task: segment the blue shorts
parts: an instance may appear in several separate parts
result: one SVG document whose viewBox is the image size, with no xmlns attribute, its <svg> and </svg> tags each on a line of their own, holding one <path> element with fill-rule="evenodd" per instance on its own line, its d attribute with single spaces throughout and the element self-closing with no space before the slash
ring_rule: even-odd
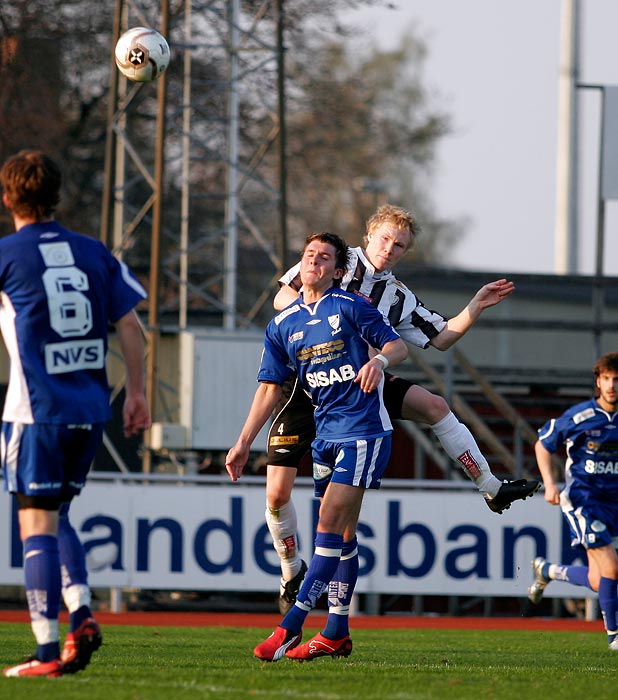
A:
<svg viewBox="0 0 618 700">
<path fill-rule="evenodd" d="M 103 424 L 71 426 L 63 425 L 10 423 L 4 422 L 2 426 L 1 445 L 1 457 L 6 491 L 32 496 L 54 496 L 65 495 L 69 497 L 79 494 L 84 485 L 94 457 L 101 443 L 103 431 Z"/>
<path fill-rule="evenodd" d="M 369 489 L 379 489 L 382 477 L 387 466 L 391 454 L 392 432 L 383 436 L 362 440 L 356 440 L 341 442 L 331 442 L 316 438 L 312 444 L 314 491 L 315 496 L 322 498 L 330 482 L 359 486 Z"/>
<path fill-rule="evenodd" d="M 618 504 L 607 504 L 599 502 L 594 502 L 575 508 L 567 498 L 561 500 L 561 508 L 568 523 L 571 534 L 571 548 L 582 547 L 586 549 L 593 549 L 608 545 L 618 545 Z"/>
</svg>

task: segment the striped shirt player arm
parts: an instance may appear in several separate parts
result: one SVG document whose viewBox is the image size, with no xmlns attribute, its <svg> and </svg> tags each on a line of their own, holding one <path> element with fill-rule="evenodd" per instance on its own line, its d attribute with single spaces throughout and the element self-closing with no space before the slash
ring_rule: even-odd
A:
<svg viewBox="0 0 618 700">
<path fill-rule="evenodd" d="M 423 349 L 427 348 L 433 339 L 446 327 L 447 319 L 439 313 L 425 307 L 419 299 L 410 291 L 402 292 L 398 289 L 394 295 L 394 303 L 390 306 L 387 318 L 400 336 L 407 342 Z"/>
<path fill-rule="evenodd" d="M 300 293 L 302 286 L 300 275 L 300 261 L 279 278 L 278 283 L 280 287 L 288 286 L 296 292 Z"/>
</svg>

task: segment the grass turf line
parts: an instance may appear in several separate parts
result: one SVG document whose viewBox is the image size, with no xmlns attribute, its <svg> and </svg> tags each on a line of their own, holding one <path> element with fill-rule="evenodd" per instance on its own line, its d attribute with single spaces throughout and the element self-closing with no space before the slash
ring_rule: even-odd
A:
<svg viewBox="0 0 618 700">
<path fill-rule="evenodd" d="M 495 698 L 501 700 L 556 697 L 593 697 L 597 700 L 615 698 L 618 654 L 607 649 L 603 632 L 549 632 L 474 630 L 354 630 L 354 651 L 348 659 L 323 658 L 304 664 L 285 659 L 275 663 L 263 663 L 253 658 L 251 649 L 269 634 L 267 630 L 254 628 L 196 627 L 139 627 L 107 625 L 104 629 L 104 643 L 86 671 L 58 679 L 0 679 L 0 696 L 9 700 L 32 700 L 33 693 L 44 692 L 45 700 L 180 700 L 212 699 L 223 700 L 257 699 L 274 700 L 379 700 Z M 34 650 L 29 625 L 2 623 L 0 627 L 0 665 L 12 665 Z M 305 640 L 319 630 L 308 627 Z"/>
</svg>

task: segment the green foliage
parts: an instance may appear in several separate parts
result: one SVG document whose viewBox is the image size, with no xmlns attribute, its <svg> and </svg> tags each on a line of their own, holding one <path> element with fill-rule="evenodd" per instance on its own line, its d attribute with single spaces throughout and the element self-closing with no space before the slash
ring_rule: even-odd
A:
<svg viewBox="0 0 618 700">
<path fill-rule="evenodd" d="M 208 324 L 219 325 L 223 308 L 226 220 L 229 187 L 237 188 L 239 208 L 235 266 L 238 277 L 236 304 L 243 324 L 264 323 L 272 314 L 269 300 L 280 272 L 294 262 L 308 230 L 333 230 L 357 245 L 364 234 L 364 222 L 378 203 L 388 200 L 414 211 L 425 232 L 413 254 L 425 261 L 436 257 L 451 235 L 452 224 L 436 218 L 428 185 L 437 142 L 449 131 L 448 117 L 433 106 L 422 75 L 426 46 L 411 28 L 401 46 L 382 52 L 366 41 L 366 52 L 357 57 L 358 34 L 342 20 L 349 9 L 390 3 L 383 0 L 284 0 L 285 159 L 281 159 L 277 38 L 277 4 L 245 0 L 240 5 L 241 50 L 237 52 L 239 117 L 237 184 L 229 180 L 230 37 L 227 0 L 192 2 L 191 43 L 191 113 L 188 178 L 184 172 L 185 88 L 185 2 L 169 3 L 168 37 L 173 55 L 163 83 L 121 87 L 118 104 L 110 96 L 111 77 L 115 76 L 112 40 L 115 4 L 84 0 L 18 0 L 0 4 L 0 161 L 21 148 L 43 148 L 58 161 L 65 175 L 62 200 L 56 216 L 69 228 L 100 236 L 106 139 L 119 128 L 126 146 L 122 178 L 112 178 L 114 187 L 122 187 L 122 221 L 119 207 L 107 212 L 115 232 L 104 231 L 145 284 L 148 279 L 152 249 L 152 183 L 144 174 L 154 172 L 156 128 L 159 109 L 159 85 L 166 85 L 163 217 L 160 245 L 161 274 L 157 283 L 161 314 L 175 317 L 179 307 L 180 230 L 187 220 L 188 308 Z M 127 23 L 160 26 L 159 6 L 146 0 L 134 0 Z M 284 169 L 287 198 L 287 238 L 278 212 Z M 0 235 L 12 230 L 11 221 L 0 212 Z M 188 181 L 190 193 L 181 190 Z"/>
<path fill-rule="evenodd" d="M 291 83 L 288 114 L 288 162 L 291 221 L 291 233 L 298 248 L 308 230 L 330 229 L 345 236 L 350 243 L 359 244 L 364 234 L 364 223 L 379 202 L 390 201 L 413 211 L 428 235 L 421 238 L 415 256 L 426 261 L 437 256 L 438 242 L 448 245 L 449 226 L 433 216 L 433 201 L 427 189 L 438 141 L 449 132 L 449 118 L 432 104 L 424 84 L 423 66 L 427 50 L 422 40 L 410 31 L 399 46 L 386 52 L 369 43 L 359 55 L 346 40 L 317 38 L 314 46 L 304 46 L 298 53 L 290 52 L 288 61 Z"/>
<path fill-rule="evenodd" d="M 615 680 L 618 669 L 618 655 L 607 650 L 604 633 L 461 630 L 356 630 L 353 634 L 355 648 L 350 659 L 321 659 L 301 664 L 286 659 L 267 665 L 252 658 L 252 647 L 268 635 L 269 630 L 250 628 L 180 628 L 107 626 L 104 644 L 86 671 L 59 679 L 0 679 L 0 694 L 13 700 L 27 700 L 40 691 L 47 700 L 171 700 L 266 698 L 270 700 L 318 699 L 331 700 L 418 700 L 495 698 L 501 700 L 555 697 L 593 697 L 600 700 L 615 698 Z M 1 624 L 0 664 L 12 664 L 32 647 L 29 625 Z M 306 634 L 314 633 L 310 624 Z"/>
<path fill-rule="evenodd" d="M 0 161 L 22 148 L 40 148 L 50 153 L 72 177 L 67 179 L 60 212 L 68 226 L 78 227 L 97 235 L 100 209 L 100 182 L 107 116 L 105 102 L 111 53 L 110 47 L 113 7 L 108 3 L 94 4 L 92 0 L 15 0 L 0 5 Z"/>
</svg>

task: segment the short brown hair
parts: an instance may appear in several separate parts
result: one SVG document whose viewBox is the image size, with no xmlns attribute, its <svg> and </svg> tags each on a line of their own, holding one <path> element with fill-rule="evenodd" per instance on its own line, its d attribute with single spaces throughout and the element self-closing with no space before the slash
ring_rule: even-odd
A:
<svg viewBox="0 0 618 700">
<path fill-rule="evenodd" d="M 62 181 L 60 169 L 52 159 L 41 151 L 35 150 L 23 150 L 8 159 L 0 170 L 0 184 L 9 201 L 9 207 L 10 211 L 21 217 L 31 217 L 39 220 L 51 217 L 60 199 L 60 190 Z"/>
<path fill-rule="evenodd" d="M 336 268 L 341 269 L 346 272 L 350 257 L 349 247 L 345 241 L 338 235 L 328 232 L 315 232 L 307 235 L 303 249 L 303 253 L 306 248 L 311 242 L 315 240 L 332 245 L 335 249 L 335 264 Z M 339 286 L 341 281 L 339 278 L 333 281 L 333 286 Z"/>
<path fill-rule="evenodd" d="M 384 223 L 391 223 L 398 229 L 402 231 L 408 231 L 410 234 L 410 243 L 408 247 L 411 247 L 420 231 L 420 227 L 413 214 L 400 207 L 390 204 L 384 204 L 379 207 L 369 218 L 366 223 L 366 232 L 367 236 L 375 232 L 376 229 Z"/>
<path fill-rule="evenodd" d="M 601 373 L 608 372 L 613 372 L 618 374 L 618 352 L 611 352 L 613 353 L 608 353 L 599 358 L 595 364 L 593 370 L 595 377 L 599 377 Z"/>
</svg>

